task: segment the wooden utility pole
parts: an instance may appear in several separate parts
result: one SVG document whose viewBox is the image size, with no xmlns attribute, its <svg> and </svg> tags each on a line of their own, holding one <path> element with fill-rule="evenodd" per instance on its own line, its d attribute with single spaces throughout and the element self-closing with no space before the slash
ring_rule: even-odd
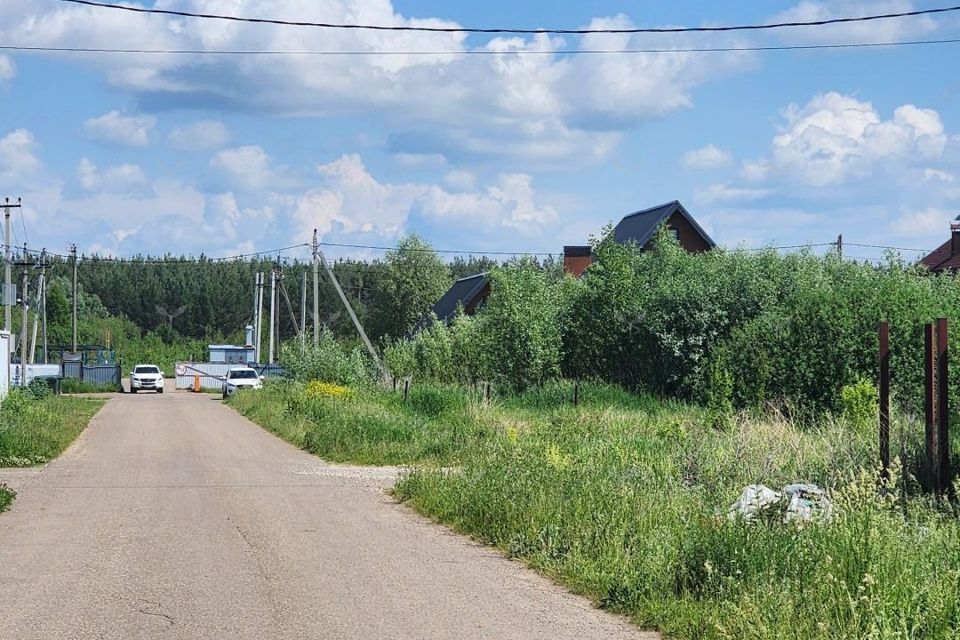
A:
<svg viewBox="0 0 960 640">
<path fill-rule="evenodd" d="M 843 238 L 842 234 L 839 234 L 836 243 L 838 257 L 843 258 Z"/>
<path fill-rule="evenodd" d="M 72 272 L 72 352 L 77 354 L 78 348 L 77 325 L 78 293 L 77 260 L 77 245 L 73 243 L 70 247 L 70 251 L 73 265 Z"/>
<path fill-rule="evenodd" d="M 313 315 L 313 340 L 314 348 L 319 347 L 319 267 L 318 244 L 318 237 L 317 230 L 314 228 L 312 245 L 313 253 Z"/>
<path fill-rule="evenodd" d="M 20 208 L 21 204 L 19 197 L 15 204 L 11 204 L 9 197 L 7 197 L 4 204 L 5 224 L 5 232 L 4 239 L 5 253 L 4 257 L 5 261 L 4 300 L 4 330 L 8 332 L 12 330 L 12 307 L 16 302 L 16 296 L 13 295 L 11 270 L 12 255 L 11 234 L 11 208 Z"/>
</svg>

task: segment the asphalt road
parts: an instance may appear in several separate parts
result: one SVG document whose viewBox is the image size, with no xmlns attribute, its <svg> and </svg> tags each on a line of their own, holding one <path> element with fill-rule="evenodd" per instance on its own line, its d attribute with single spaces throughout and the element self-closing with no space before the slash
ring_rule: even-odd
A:
<svg viewBox="0 0 960 640">
<path fill-rule="evenodd" d="M 0 638 L 13 640 L 96 639 L 286 639 L 541 638 L 545 639 L 656 638 L 572 595 L 524 567 L 420 517 L 385 494 L 396 470 L 331 466 L 283 442 L 231 411 L 214 396 L 171 393 L 114 396 L 66 454 L 42 470 L 0 474 L 20 492 L 11 511 L 0 515 Z"/>
</svg>

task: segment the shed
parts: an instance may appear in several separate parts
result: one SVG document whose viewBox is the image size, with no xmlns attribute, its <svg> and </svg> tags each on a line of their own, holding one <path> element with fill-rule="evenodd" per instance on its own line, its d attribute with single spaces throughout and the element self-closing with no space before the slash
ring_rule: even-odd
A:
<svg viewBox="0 0 960 640">
<path fill-rule="evenodd" d="M 251 346 L 219 345 L 209 345 L 209 362 L 219 364 L 250 364 L 255 363 L 255 348 Z"/>
</svg>

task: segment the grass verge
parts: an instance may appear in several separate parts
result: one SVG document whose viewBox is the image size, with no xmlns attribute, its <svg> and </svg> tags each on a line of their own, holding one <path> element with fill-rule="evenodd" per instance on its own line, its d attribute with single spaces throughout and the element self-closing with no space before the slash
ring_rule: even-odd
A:
<svg viewBox="0 0 960 640">
<path fill-rule="evenodd" d="M 230 400 L 240 411 L 287 440 L 330 460 L 371 464 L 406 464 L 414 467 L 395 489 L 397 497 L 438 521 L 494 545 L 608 609 L 628 615 L 643 627 L 660 629 L 670 638 L 783 640 L 861 638 L 957 638 L 960 627 L 960 524 L 947 506 L 921 494 L 913 475 L 896 468 L 889 491 L 877 491 L 874 427 L 826 417 L 818 425 L 802 427 L 778 417 L 739 417 L 725 431 L 708 427 L 709 415 L 697 407 L 625 393 L 611 386 L 582 385 L 579 407 L 570 406 L 570 384 L 555 384 L 521 395 L 483 403 L 476 393 L 422 385 L 412 388 L 408 404 L 397 394 L 378 391 L 336 391 L 289 383 Z M 763 483 L 776 489 L 793 482 L 813 482 L 829 488 L 836 513 L 827 523 L 785 524 L 776 518 L 750 524 L 728 519 L 725 512 L 746 484 Z M 899 417 L 893 431 L 904 461 L 919 460 L 923 426 Z"/>
<path fill-rule="evenodd" d="M 412 390 L 407 404 L 401 395 L 376 389 L 349 389 L 328 384 L 313 394 L 304 384 L 268 382 L 261 391 L 238 393 L 228 400 L 239 412 L 266 429 L 293 444 L 330 461 L 372 465 L 402 465 L 420 463 L 449 464 L 456 462 L 463 451 L 478 442 L 492 436 L 495 431 L 487 420 L 481 419 L 482 407 L 479 397 L 456 389 L 426 386 Z"/>
<path fill-rule="evenodd" d="M 15 496 L 15 492 L 4 484 L 0 484 L 0 513 L 8 509 Z"/>
<path fill-rule="evenodd" d="M 0 406 L 0 467 L 22 467 L 43 464 L 56 457 L 66 449 L 86 427 L 90 420 L 104 404 L 102 400 L 54 396 L 37 397 L 28 392 L 13 389 Z"/>
<path fill-rule="evenodd" d="M 420 466 L 397 485 L 396 496 L 428 515 L 523 560 L 608 609 L 631 616 L 641 626 L 660 629 L 670 637 L 724 639 L 957 638 L 960 623 L 960 523 L 942 506 L 920 495 L 909 476 L 897 474 L 891 492 L 877 492 L 873 431 L 830 419 L 817 428 L 801 429 L 781 419 L 739 419 L 726 432 L 704 427 L 705 417 L 698 409 L 640 399 L 619 401 L 608 391 L 603 402 L 591 402 L 588 391 L 584 405 L 551 408 L 537 396 L 510 401 L 505 408 L 518 418 L 516 425 L 466 451 L 456 472 Z M 729 520 L 725 512 L 745 485 L 760 482 L 776 488 L 798 480 L 830 486 L 837 514 L 829 523 L 785 524 L 776 519 L 752 524 Z M 923 427 L 904 422 L 906 450 L 914 451 Z"/>
</svg>

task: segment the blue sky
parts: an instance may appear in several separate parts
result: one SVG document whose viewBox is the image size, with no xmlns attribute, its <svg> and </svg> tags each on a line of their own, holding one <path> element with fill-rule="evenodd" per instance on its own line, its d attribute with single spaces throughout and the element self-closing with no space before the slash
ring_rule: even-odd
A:
<svg viewBox="0 0 960 640">
<path fill-rule="evenodd" d="M 932 248 L 947 238 L 948 222 L 960 212 L 960 80 L 956 75 L 960 45 L 804 52 L 592 55 L 549 53 L 559 49 L 808 44 L 960 38 L 960 15 L 773 32 L 701 35 L 468 37 L 446 34 L 342 32 L 144 16 L 40 0 L 6 0 L 0 22 L 0 40 L 9 45 L 213 49 L 503 51 L 497 55 L 247 57 L 0 53 L 0 195 L 23 196 L 26 235 L 31 245 L 59 251 L 72 241 L 83 251 L 125 256 L 140 252 L 227 255 L 307 242 L 314 227 L 329 242 L 387 245 L 415 231 L 439 248 L 552 252 L 585 239 L 631 211 L 679 198 L 719 243 L 731 246 L 829 242 L 842 232 L 846 242 Z M 157 0 L 155 7 L 321 21 L 536 27 L 706 25 L 804 20 L 935 7 L 943 3 L 915 0 L 798 0 L 761 2 L 527 2 L 445 3 L 429 1 L 271 0 Z M 847 254 L 875 258 L 879 250 L 851 247 Z M 379 253 L 352 250 L 333 254 L 373 257 Z"/>
</svg>

